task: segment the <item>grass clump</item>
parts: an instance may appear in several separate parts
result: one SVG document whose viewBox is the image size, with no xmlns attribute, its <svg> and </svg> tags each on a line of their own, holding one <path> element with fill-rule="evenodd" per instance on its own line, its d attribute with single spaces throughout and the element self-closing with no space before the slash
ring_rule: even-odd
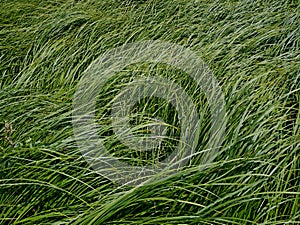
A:
<svg viewBox="0 0 300 225">
<path fill-rule="evenodd" d="M 0 148 L 0 220 L 2 224 L 222 224 L 296 224 L 300 222 L 299 200 L 300 188 L 299 160 L 300 146 L 300 50 L 300 31 L 299 2 L 293 0 L 259 1 L 133 1 L 102 0 L 73 1 L 3 0 L 0 4 Z M 200 170 L 198 164 L 200 158 L 195 157 L 188 168 L 184 169 L 164 180 L 156 180 L 150 184 L 131 187 L 120 185 L 100 175 L 89 166 L 80 153 L 73 138 L 72 115 L 72 102 L 77 85 L 87 68 L 99 55 L 124 44 L 143 40 L 162 40 L 182 45 L 192 50 L 209 65 L 225 96 L 228 123 L 220 154 L 213 162 Z M 115 76 L 113 82 L 107 84 L 99 96 L 97 116 L 101 128 L 98 133 L 108 138 L 106 145 L 111 152 L 120 149 L 114 139 L 108 115 L 111 100 L 125 84 L 135 77 L 149 73 L 165 77 L 173 77 L 175 82 L 185 88 L 192 98 L 199 111 L 206 109 L 207 103 L 203 94 L 180 72 L 162 65 L 152 66 L 140 64 L 123 70 Z M 146 117 L 163 117 L 174 130 L 171 136 L 176 143 L 178 119 L 173 109 L 166 103 L 152 98 L 141 101 L 139 110 L 133 111 L 139 119 L 136 123 L 142 126 Z M 204 113 L 199 136 L 200 143 L 197 150 L 205 150 L 204 141 L 209 131 L 209 114 Z"/>
</svg>

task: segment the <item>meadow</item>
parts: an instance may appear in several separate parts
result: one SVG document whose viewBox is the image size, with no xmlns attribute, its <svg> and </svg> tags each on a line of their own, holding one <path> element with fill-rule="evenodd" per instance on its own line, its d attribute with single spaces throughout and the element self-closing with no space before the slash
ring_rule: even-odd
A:
<svg viewBox="0 0 300 225">
<path fill-rule="evenodd" d="M 0 5 L 0 218 L 0 224 L 300 224 L 300 4 L 299 0 L 199 0 L 195 1 L 179 0 L 103 0 L 99 1 L 93 0 L 1 0 Z M 191 50 L 208 65 L 221 88 L 226 104 L 226 129 L 218 154 L 213 161 L 203 165 L 201 159 L 201 152 L 205 151 L 211 124 L 207 99 L 195 83 L 182 71 L 164 64 L 139 63 L 122 69 L 99 92 L 96 113 L 99 137 L 105 137 L 105 146 L 111 154 L 134 165 L 144 165 L 153 163 L 153 159 L 167 157 L 174 149 L 180 140 L 179 117 L 174 108 L 160 98 L 145 98 L 131 111 L 135 115 L 130 124 L 144 128 L 148 118 L 162 118 L 169 128 L 167 133 L 170 138 L 164 141 L 161 148 L 151 153 L 141 153 L 128 148 L 116 140 L 109 116 L 112 100 L 126 84 L 136 77 L 154 76 L 167 77 L 186 90 L 193 101 L 202 119 L 198 136 L 197 152 L 188 165 L 165 179 L 155 179 L 151 182 L 135 186 L 122 185 L 100 174 L 91 167 L 82 155 L 74 137 L 72 118 L 73 102 L 78 83 L 91 63 L 104 53 L 119 46 L 145 40 L 159 40 L 180 45 Z"/>
</svg>

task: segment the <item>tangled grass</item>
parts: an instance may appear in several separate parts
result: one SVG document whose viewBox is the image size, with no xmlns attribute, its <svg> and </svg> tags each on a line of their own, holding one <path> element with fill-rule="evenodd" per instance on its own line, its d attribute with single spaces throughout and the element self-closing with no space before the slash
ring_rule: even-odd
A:
<svg viewBox="0 0 300 225">
<path fill-rule="evenodd" d="M 1 134 L 0 145 L 0 220 L 2 224 L 226 224 L 300 224 L 299 198 L 300 190 L 300 159 L 300 14 L 299 1 L 295 0 L 197 1 L 172 1 L 102 0 L 68 1 L 4 0 L 0 3 L 0 129 Z M 167 179 L 133 187 L 119 185 L 101 176 L 88 165 L 80 153 L 73 138 L 72 115 L 72 102 L 77 85 L 85 70 L 99 55 L 115 47 L 142 40 L 161 40 L 179 44 L 188 48 L 194 52 L 209 65 L 220 85 L 225 96 L 228 122 L 221 152 L 215 160 L 202 170 L 196 166 L 199 159 L 195 158 L 189 168 L 180 171 Z M 103 118 L 113 96 L 131 78 L 144 73 L 150 73 L 171 76 L 190 93 L 199 110 L 206 104 L 203 95 L 178 71 L 164 66 L 136 65 L 122 70 L 104 89 L 99 97 L 98 118 Z M 140 103 L 149 106 L 135 113 L 141 116 L 160 116 L 176 128 L 176 116 L 164 103 L 154 99 L 147 99 Z M 108 119 L 103 119 L 100 133 L 108 137 L 112 135 Z M 204 122 L 198 139 L 205 139 L 209 130 L 209 124 Z M 117 150 L 114 140 L 108 138 L 107 148 L 112 151 Z M 157 104 L 164 110 L 160 114 L 151 108 Z M 199 143 L 199 149 L 203 150 L 206 146 Z"/>
</svg>

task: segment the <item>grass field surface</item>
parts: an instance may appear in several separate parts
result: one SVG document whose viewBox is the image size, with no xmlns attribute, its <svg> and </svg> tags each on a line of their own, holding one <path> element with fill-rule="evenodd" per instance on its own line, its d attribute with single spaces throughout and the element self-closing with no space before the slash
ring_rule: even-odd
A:
<svg viewBox="0 0 300 225">
<path fill-rule="evenodd" d="M 0 7 L 0 224 L 300 224 L 300 22 L 300 2 L 296 0 L 266 0 L 224 1 L 200 0 L 196 1 L 176 0 L 157 1 L 121 0 L 44 0 L 1 0 Z M 208 65 L 221 89 L 226 103 L 226 129 L 218 154 L 213 161 L 203 165 L 200 154 L 207 149 L 211 115 L 205 95 L 184 72 L 165 64 L 139 63 L 125 67 L 113 76 L 99 92 L 95 113 L 99 127 L 98 134 L 105 139 L 105 147 L 113 155 L 135 166 L 154 163 L 158 157 L 167 157 L 180 141 L 179 116 L 175 109 L 162 99 L 152 97 L 142 99 L 132 110 L 132 125 L 143 131 L 150 118 L 160 118 L 168 128 L 166 133 L 169 138 L 161 142 L 162 147 L 150 153 L 134 151 L 118 141 L 109 116 L 113 101 L 123 87 L 138 77 L 158 76 L 170 79 L 185 90 L 192 100 L 202 121 L 197 136 L 199 140 L 195 154 L 189 164 L 165 179 L 154 178 L 152 182 L 134 186 L 122 185 L 94 170 L 82 155 L 75 139 L 72 121 L 73 100 L 80 80 L 91 63 L 104 53 L 122 45 L 147 40 L 158 40 L 179 45 L 193 52 Z"/>
</svg>

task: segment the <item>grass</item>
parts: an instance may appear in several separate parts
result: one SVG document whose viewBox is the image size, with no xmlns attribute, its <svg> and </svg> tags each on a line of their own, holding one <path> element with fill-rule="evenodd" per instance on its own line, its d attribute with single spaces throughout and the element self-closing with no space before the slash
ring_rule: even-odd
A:
<svg viewBox="0 0 300 225">
<path fill-rule="evenodd" d="M 5 0 L 0 3 L 0 155 L 0 224 L 233 224 L 300 224 L 300 159 L 300 56 L 300 9 L 298 0 L 254 1 L 203 1 L 169 1 L 105 0 L 68 1 Z M 102 176 L 90 167 L 81 154 L 74 139 L 72 121 L 72 105 L 77 85 L 87 67 L 100 55 L 118 46 L 143 40 L 160 40 L 179 44 L 190 49 L 208 64 L 224 93 L 228 120 L 224 139 L 220 153 L 217 158 L 203 169 L 199 169 L 200 157 L 194 157 L 189 166 L 164 180 L 156 179 L 153 183 L 131 187 L 120 185 Z M 115 141 L 108 115 L 111 108 L 111 101 L 121 88 L 134 77 L 153 75 L 168 77 L 186 90 L 193 100 L 203 120 L 200 130 L 198 152 L 205 150 L 207 136 L 210 128 L 209 115 L 206 111 L 207 102 L 203 94 L 184 73 L 164 65 L 151 65 L 146 63 L 124 68 L 103 88 L 98 100 L 97 117 L 101 128 L 98 133 L 107 138 L 106 145 L 110 152 L 124 158 L 137 159 L 135 163 L 148 162 L 156 154 L 140 155 Z M 170 128 L 170 141 L 165 143 L 171 152 L 177 142 L 178 122 L 177 114 L 165 101 L 149 98 L 142 101 L 135 111 L 132 124 L 143 127 L 147 116 L 163 118 Z"/>
</svg>

